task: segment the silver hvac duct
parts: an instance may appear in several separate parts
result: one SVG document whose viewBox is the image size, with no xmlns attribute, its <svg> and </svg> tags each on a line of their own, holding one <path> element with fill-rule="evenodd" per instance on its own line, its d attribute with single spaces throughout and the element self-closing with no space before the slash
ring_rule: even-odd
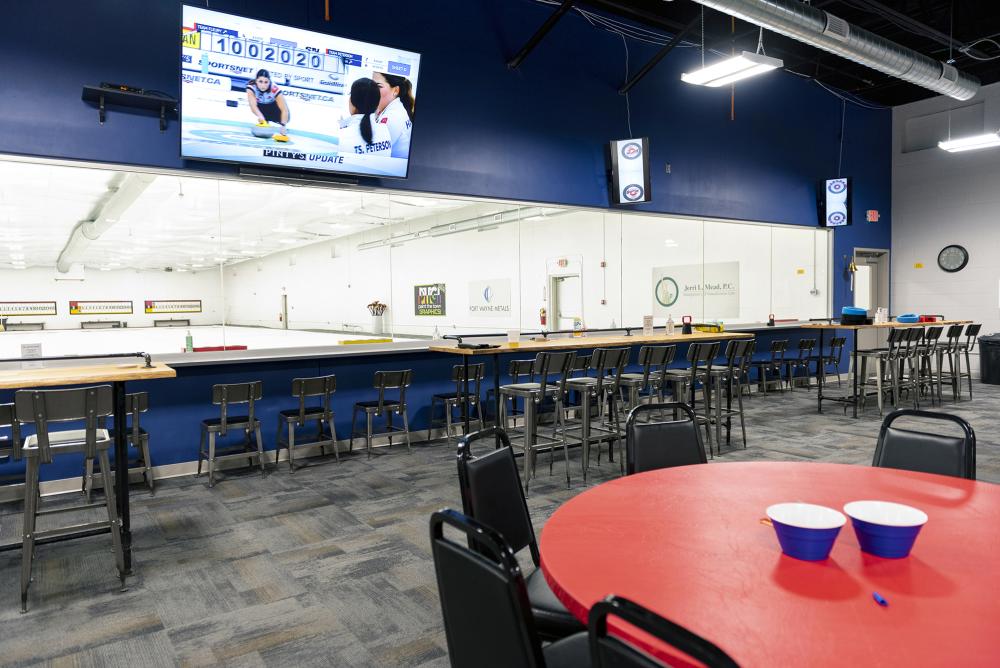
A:
<svg viewBox="0 0 1000 668">
<path fill-rule="evenodd" d="M 91 242 L 98 239 L 101 235 L 116 223 L 156 178 L 154 174 L 131 173 L 124 176 L 116 176 L 108 186 L 108 193 L 104 200 L 95 210 L 89 219 L 79 222 L 73 229 L 65 246 L 57 259 L 56 267 L 58 272 L 67 273 L 83 254 Z"/>
<path fill-rule="evenodd" d="M 959 100 L 968 100 L 976 94 L 980 87 L 979 79 L 960 72 L 951 65 L 936 61 L 913 50 L 869 32 L 827 12 L 795 0 L 693 0 L 702 5 L 717 10 L 900 79 Z"/>
</svg>

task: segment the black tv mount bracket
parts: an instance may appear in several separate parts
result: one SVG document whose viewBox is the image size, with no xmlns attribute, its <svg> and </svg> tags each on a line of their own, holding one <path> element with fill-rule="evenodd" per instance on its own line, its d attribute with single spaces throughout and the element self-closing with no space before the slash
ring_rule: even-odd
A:
<svg viewBox="0 0 1000 668">
<path fill-rule="evenodd" d="M 98 103 L 99 122 L 102 126 L 106 120 L 106 104 L 112 104 L 159 111 L 159 128 L 161 132 L 165 132 L 167 125 L 167 111 L 176 112 L 177 106 L 177 100 L 169 96 L 148 92 L 141 92 L 111 87 L 84 85 L 82 95 L 84 101 Z"/>
</svg>

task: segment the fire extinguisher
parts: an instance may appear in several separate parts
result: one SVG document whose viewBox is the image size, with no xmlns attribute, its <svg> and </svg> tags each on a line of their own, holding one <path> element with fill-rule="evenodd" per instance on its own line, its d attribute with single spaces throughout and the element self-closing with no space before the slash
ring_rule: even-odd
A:
<svg viewBox="0 0 1000 668">
<path fill-rule="evenodd" d="M 542 326 L 546 326 L 547 322 L 547 312 L 546 308 L 542 307 L 539 312 L 540 324 Z"/>
</svg>

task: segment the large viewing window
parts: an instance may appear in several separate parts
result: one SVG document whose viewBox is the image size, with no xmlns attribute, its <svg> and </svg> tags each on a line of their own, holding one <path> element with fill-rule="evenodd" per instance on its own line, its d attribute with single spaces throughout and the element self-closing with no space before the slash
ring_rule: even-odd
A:
<svg viewBox="0 0 1000 668">
<path fill-rule="evenodd" d="M 332 187 L 316 187 L 8 160 L 0 163 L 0 315 L 7 329 L 0 339 L 2 357 L 21 357 L 23 344 L 41 343 L 43 355 L 144 351 L 159 354 L 228 347 L 254 350 L 323 347 L 354 341 L 415 340 L 450 334 L 641 326 L 644 315 L 652 315 L 657 326 L 689 315 L 696 321 L 721 321 L 728 325 L 765 322 L 769 316 L 792 320 L 829 316 L 831 232 L 814 227 L 695 218 Z"/>
</svg>

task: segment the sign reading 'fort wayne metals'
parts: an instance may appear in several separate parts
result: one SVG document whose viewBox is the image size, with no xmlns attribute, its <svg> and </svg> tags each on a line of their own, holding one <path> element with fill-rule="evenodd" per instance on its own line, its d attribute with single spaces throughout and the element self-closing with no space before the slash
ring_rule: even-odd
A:
<svg viewBox="0 0 1000 668">
<path fill-rule="evenodd" d="M 202 304 L 201 300 L 144 300 L 144 313 L 149 314 L 190 313 L 202 313 Z"/>
<path fill-rule="evenodd" d="M 494 280 L 469 281 L 469 312 L 471 316 L 486 317 L 500 317 L 509 316 L 511 312 L 511 279 L 492 279 Z"/>
<path fill-rule="evenodd" d="M 656 267 L 652 269 L 653 315 L 658 317 L 692 315 L 696 317 L 721 318 L 739 318 L 740 308 L 739 286 L 740 282 L 740 262 L 734 261 L 688 265 Z"/>
<path fill-rule="evenodd" d="M 446 316 L 445 288 L 445 283 L 436 283 L 438 284 L 414 285 L 415 311 L 415 316 Z"/>
<path fill-rule="evenodd" d="M 105 301 L 69 301 L 69 311 L 70 315 L 93 315 L 116 314 L 133 314 L 133 305 L 132 301 L 118 300 L 109 300 Z"/>
</svg>

